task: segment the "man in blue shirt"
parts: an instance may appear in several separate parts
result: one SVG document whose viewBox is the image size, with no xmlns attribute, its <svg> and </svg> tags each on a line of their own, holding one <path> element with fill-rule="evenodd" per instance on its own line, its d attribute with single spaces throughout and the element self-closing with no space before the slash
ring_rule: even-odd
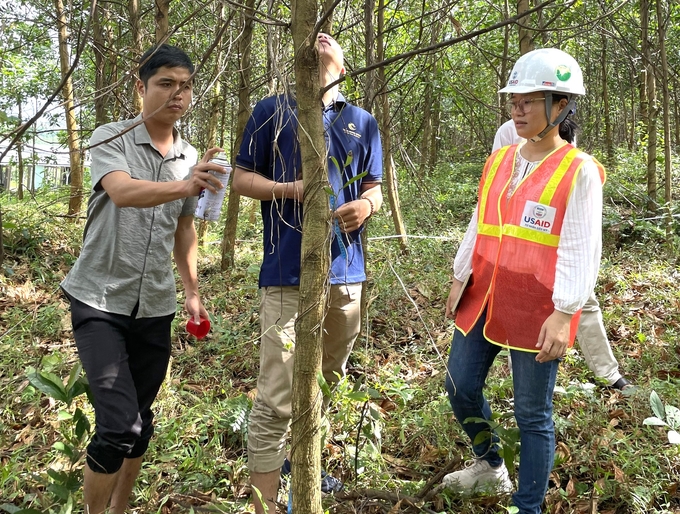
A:
<svg viewBox="0 0 680 514">
<path fill-rule="evenodd" d="M 263 234 L 264 254 L 259 280 L 261 294 L 260 313 L 261 335 L 260 364 L 256 399 L 249 419 L 248 460 L 252 485 L 259 490 L 270 512 L 274 512 L 281 468 L 286 456 L 285 442 L 291 415 L 291 396 L 295 334 L 294 326 L 298 308 L 303 197 L 295 99 L 282 95 L 265 99 L 256 105 L 246 127 L 241 147 L 235 161 L 233 187 L 238 193 L 261 201 L 264 230 Z M 335 230 L 331 248 L 330 295 L 324 326 L 323 375 L 330 384 L 345 375 L 347 360 L 360 329 L 360 308 L 361 284 L 366 278 L 360 234 L 365 221 L 381 207 L 382 153 L 377 122 L 369 113 L 346 102 L 336 85 L 325 92 L 322 98 L 329 180 L 332 189 L 331 204 L 339 230 Z M 334 38 L 320 33 L 317 40 L 320 62 L 320 86 L 324 87 L 334 82 L 345 72 L 342 50 Z M 254 501 L 257 514 L 264 513 L 264 508 L 255 494 Z M 346 186 L 351 179 L 364 173 L 362 177 Z"/>
</svg>

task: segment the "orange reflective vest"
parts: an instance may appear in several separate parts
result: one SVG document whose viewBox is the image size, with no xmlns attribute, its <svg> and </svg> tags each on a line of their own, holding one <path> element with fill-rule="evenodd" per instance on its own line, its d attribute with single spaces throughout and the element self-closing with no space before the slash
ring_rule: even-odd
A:
<svg viewBox="0 0 680 514">
<path fill-rule="evenodd" d="M 536 346 L 542 325 L 554 310 L 552 298 L 557 260 L 557 250 L 567 205 L 579 172 L 586 161 L 594 160 L 598 167 L 603 184 L 605 179 L 604 168 L 590 156 L 567 144 L 550 154 L 529 174 L 519 184 L 509 198 L 507 192 L 515 168 L 517 145 L 503 147 L 488 158 L 479 187 L 478 231 L 473 255 L 472 274 L 458 308 L 455 326 L 466 334 L 473 328 L 486 307 L 488 311 L 483 333 L 489 341 L 500 346 L 526 351 L 539 352 Z M 580 310 L 572 318 L 569 345 L 573 345 L 580 314 Z"/>
</svg>

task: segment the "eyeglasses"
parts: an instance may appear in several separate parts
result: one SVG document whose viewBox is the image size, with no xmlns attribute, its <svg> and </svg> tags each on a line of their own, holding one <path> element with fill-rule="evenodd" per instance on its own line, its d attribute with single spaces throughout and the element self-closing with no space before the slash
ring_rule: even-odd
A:
<svg viewBox="0 0 680 514">
<path fill-rule="evenodd" d="M 509 114 L 512 114 L 513 110 L 516 110 L 524 114 L 527 114 L 531 112 L 533 103 L 536 102 L 545 100 L 545 97 L 541 97 L 539 98 L 534 98 L 522 99 L 518 101 L 514 100 L 511 100 L 506 103 L 506 108 Z"/>
</svg>

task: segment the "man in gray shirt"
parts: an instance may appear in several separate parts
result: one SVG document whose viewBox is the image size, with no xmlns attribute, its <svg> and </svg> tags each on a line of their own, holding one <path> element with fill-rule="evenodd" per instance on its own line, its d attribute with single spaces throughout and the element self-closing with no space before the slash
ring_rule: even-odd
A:
<svg viewBox="0 0 680 514">
<path fill-rule="evenodd" d="M 197 165 L 197 151 L 181 138 L 174 125 L 191 103 L 193 63 L 181 49 L 164 44 L 150 49 L 142 57 L 137 88 L 144 101 L 142 114 L 133 120 L 107 124 L 96 129 L 91 139 L 91 171 L 92 187 L 81 255 L 61 285 L 70 301 L 74 339 L 93 394 L 96 428 L 88 448 L 84 477 L 84 512 L 92 514 L 104 512 L 123 514 L 154 429 L 151 407 L 167 371 L 171 346 L 171 323 L 176 313 L 176 291 L 171 258 L 172 253 L 186 293 L 185 309 L 196 321 L 208 315 L 200 300 L 197 277 L 197 239 L 192 217 L 202 187 L 215 191 L 223 186 L 208 170 L 223 172 L 221 167 L 208 161 L 220 149 L 211 149 Z"/>
</svg>

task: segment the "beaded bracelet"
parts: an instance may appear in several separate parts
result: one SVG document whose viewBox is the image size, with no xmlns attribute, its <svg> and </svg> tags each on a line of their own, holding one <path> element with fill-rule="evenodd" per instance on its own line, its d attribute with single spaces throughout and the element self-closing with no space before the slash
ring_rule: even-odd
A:
<svg viewBox="0 0 680 514">
<path fill-rule="evenodd" d="M 374 214 L 375 210 L 375 205 L 373 201 L 368 197 L 361 197 L 361 199 L 366 200 L 369 202 L 370 206 L 370 212 L 368 216 L 367 215 L 367 219 L 371 217 Z"/>
</svg>

